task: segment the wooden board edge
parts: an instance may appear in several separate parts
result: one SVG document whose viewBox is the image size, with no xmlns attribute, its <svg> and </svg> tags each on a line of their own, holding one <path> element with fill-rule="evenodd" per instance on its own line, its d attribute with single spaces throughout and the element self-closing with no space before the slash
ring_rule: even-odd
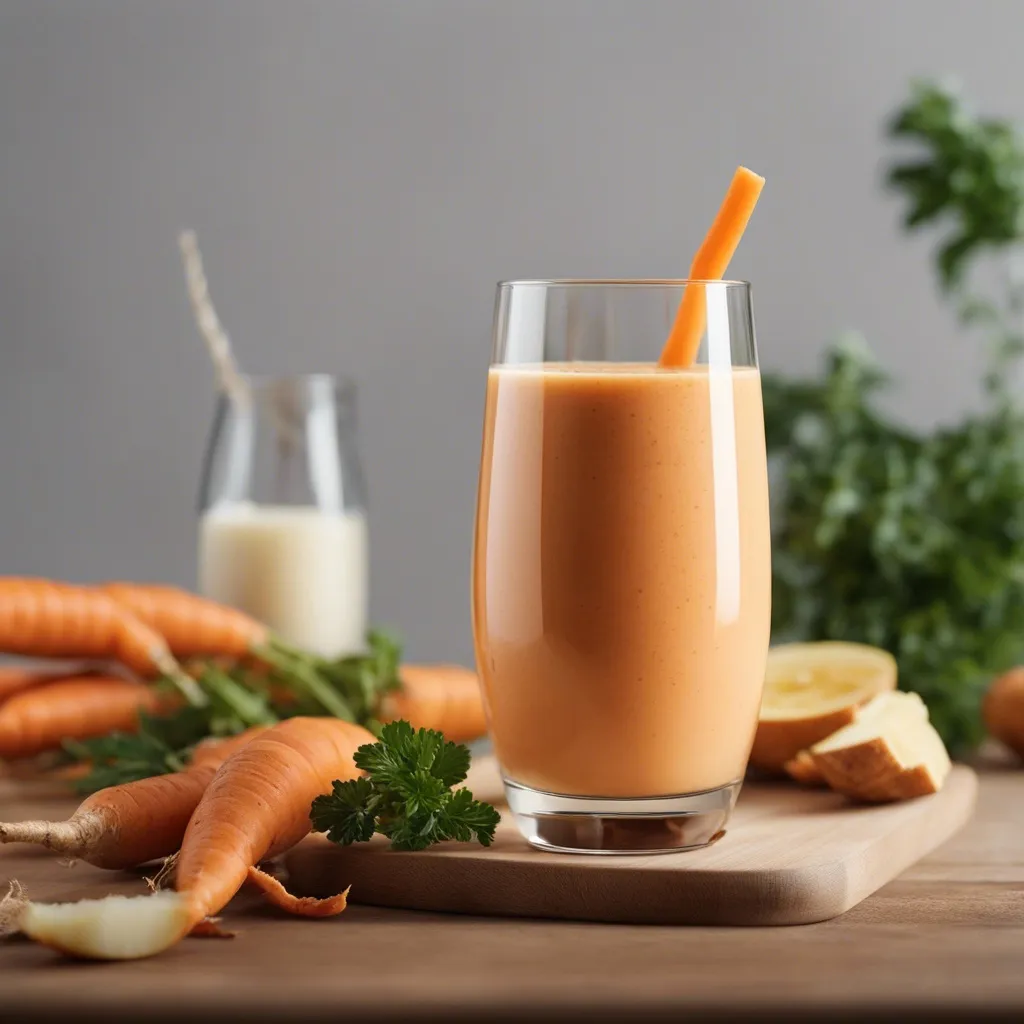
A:
<svg viewBox="0 0 1024 1024">
<path fill-rule="evenodd" d="M 924 808 L 918 827 L 909 834 L 911 839 L 898 856 L 877 845 L 867 850 L 863 857 L 853 863 L 858 871 L 848 871 L 846 905 L 841 912 L 848 910 L 895 879 L 916 863 L 946 843 L 970 821 L 976 808 L 978 788 L 978 775 L 971 767 L 955 763 L 942 789 L 937 793 L 920 801 Z M 877 877 L 888 876 L 879 884 Z"/>
<path fill-rule="evenodd" d="M 970 768 L 957 765 L 940 794 L 920 799 L 921 811 L 911 828 L 900 832 L 901 849 L 894 853 L 888 832 L 845 862 L 824 862 L 794 869 L 717 871 L 714 887 L 701 887 L 701 872 L 682 872 L 676 867 L 645 871 L 645 884 L 651 891 L 644 909 L 615 900 L 617 865 L 599 858 L 584 872 L 566 874 L 559 855 L 532 863 L 529 885 L 521 877 L 521 864 L 503 859 L 459 858 L 455 865 L 438 856 L 421 862 L 420 891 L 413 896 L 392 881 L 387 858 L 417 855 L 332 847 L 321 837 L 314 837 L 292 850 L 287 859 L 290 875 L 303 875 L 302 895 L 329 896 L 340 883 L 352 882 L 351 902 L 406 910 L 519 918 L 681 926 L 767 927 L 811 924 L 839 917 L 962 829 L 974 810 L 978 778 Z M 480 892 L 502 890 L 502 910 L 495 910 L 491 899 L 481 899 Z M 352 877 L 340 878 L 349 863 Z M 360 892 L 359 874 L 366 884 Z"/>
</svg>

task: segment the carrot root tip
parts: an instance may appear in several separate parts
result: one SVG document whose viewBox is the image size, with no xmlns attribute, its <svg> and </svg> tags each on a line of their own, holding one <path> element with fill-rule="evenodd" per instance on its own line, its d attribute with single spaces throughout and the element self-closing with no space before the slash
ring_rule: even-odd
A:
<svg viewBox="0 0 1024 1024">
<path fill-rule="evenodd" d="M 170 888 L 173 884 L 178 858 L 178 853 L 173 853 L 163 859 L 161 866 L 153 877 L 145 877 L 145 881 L 151 892 L 155 893 Z"/>
<path fill-rule="evenodd" d="M 79 859 L 101 841 L 105 831 L 102 819 L 96 815 L 84 815 L 80 818 L 54 822 L 38 820 L 8 823 L 0 823 L 0 843 L 24 843 L 38 845 L 72 860 Z"/>
</svg>

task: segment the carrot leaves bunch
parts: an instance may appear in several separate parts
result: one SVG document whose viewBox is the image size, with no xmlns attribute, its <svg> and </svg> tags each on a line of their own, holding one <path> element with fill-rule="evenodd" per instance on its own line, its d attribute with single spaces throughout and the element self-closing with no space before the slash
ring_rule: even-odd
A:
<svg viewBox="0 0 1024 1024">
<path fill-rule="evenodd" d="M 195 745 L 209 737 L 234 736 L 254 726 L 272 725 L 280 720 L 263 694 L 246 686 L 235 674 L 210 666 L 198 674 L 197 682 L 208 699 L 202 707 L 187 705 L 169 714 L 159 715 L 139 712 L 137 730 L 131 733 L 119 731 L 84 740 L 66 740 L 62 746 L 71 761 L 89 763 L 89 772 L 73 782 L 79 793 L 91 793 L 103 788 L 180 770 L 188 764 Z"/>
<path fill-rule="evenodd" d="M 207 737 L 234 736 L 254 726 L 270 725 L 297 716 L 332 716 L 376 731 L 379 726 L 374 715 L 384 694 L 399 687 L 398 668 L 402 649 L 396 638 L 382 630 L 368 633 L 366 653 L 333 660 L 307 656 L 301 673 L 294 672 L 294 665 L 270 665 L 267 673 L 256 673 L 240 663 L 229 668 L 209 660 L 193 667 L 196 685 L 205 697 L 202 706 L 187 705 L 165 715 L 140 714 L 137 732 L 113 732 L 93 739 L 64 742 L 64 750 L 71 760 L 89 763 L 90 771 L 74 783 L 80 793 L 90 793 L 105 787 L 178 770 L 189 762 L 193 746 Z"/>
<path fill-rule="evenodd" d="M 490 804 L 476 800 L 467 788 L 452 789 L 467 777 L 471 754 L 466 746 L 447 741 L 440 732 L 424 729 L 414 730 L 408 722 L 401 720 L 382 726 L 378 742 L 359 747 L 354 756 L 355 766 L 366 774 L 362 777 L 333 783 L 332 792 L 314 799 L 310 815 L 314 831 L 327 833 L 327 839 L 342 846 L 370 840 L 376 832 L 390 838 L 393 849 L 417 851 L 447 840 L 469 842 L 475 838 L 484 847 L 491 845 L 500 816 Z"/>
<path fill-rule="evenodd" d="M 354 655 L 332 660 L 318 660 L 315 664 L 316 670 L 324 676 L 350 709 L 353 721 L 375 732 L 379 729 L 377 717 L 383 695 L 400 689 L 399 667 L 402 655 L 402 643 L 392 634 L 382 629 L 371 629 L 367 634 L 367 650 L 365 654 Z"/>
</svg>

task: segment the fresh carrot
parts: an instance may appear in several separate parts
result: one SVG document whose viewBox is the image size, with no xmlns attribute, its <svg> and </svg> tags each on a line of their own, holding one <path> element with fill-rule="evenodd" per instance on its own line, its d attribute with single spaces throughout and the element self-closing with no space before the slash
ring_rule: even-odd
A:
<svg viewBox="0 0 1024 1024">
<path fill-rule="evenodd" d="M 196 683 L 182 672 L 162 637 L 106 594 L 95 589 L 41 579 L 21 577 L 0 577 L 0 651 L 32 657 L 84 659 L 102 661 L 118 661 L 139 675 L 161 674 L 172 680 L 192 703 L 206 703 Z"/>
<path fill-rule="evenodd" d="M 115 731 L 135 731 L 140 711 L 158 711 L 167 701 L 153 688 L 138 682 L 111 676 L 85 676 L 59 679 L 24 689 L 0 704 L 0 757 L 9 760 L 28 757 L 58 748 L 64 739 L 86 739 Z"/>
<path fill-rule="evenodd" d="M 723 277 L 743 234 L 764 185 L 764 179 L 742 166 L 737 169 L 714 221 L 691 264 L 689 275 L 691 281 L 717 281 Z M 701 286 L 691 286 L 686 288 L 672 328 L 661 355 L 659 365 L 685 367 L 694 361 L 704 329 L 706 316 L 705 292 Z"/>
<path fill-rule="evenodd" d="M 89 675 L 88 671 L 71 672 L 43 671 L 14 666 L 0 668 L 0 704 L 11 696 L 29 688 L 61 678 L 73 675 Z"/>
<path fill-rule="evenodd" d="M 361 744 L 374 742 L 374 738 L 366 729 L 337 719 L 295 717 L 273 727 L 228 759 L 210 784 L 189 823 L 177 858 L 175 886 L 187 904 L 192 925 L 219 912 L 243 885 L 250 868 L 294 846 L 311 830 L 310 809 L 314 798 L 331 790 L 333 781 L 356 778 L 359 774 L 352 757 Z"/>
<path fill-rule="evenodd" d="M 170 855 L 179 848 L 190 818 L 207 786 L 222 763 L 266 728 L 255 727 L 237 736 L 226 739 L 205 741 L 196 748 L 190 765 L 182 772 L 152 777 L 104 789 L 88 796 L 68 820 L 0 823 L 0 843 L 36 843 L 68 858 L 83 860 L 95 866 L 110 869 L 128 868 Z"/>
<path fill-rule="evenodd" d="M 438 664 L 434 665 L 403 665 L 399 671 L 401 689 L 384 694 L 378 716 L 384 722 L 405 719 L 415 728 L 427 728 L 442 732 L 448 740 L 458 743 L 470 742 L 483 736 L 488 731 L 479 682 L 476 673 L 457 665 Z"/>
<path fill-rule="evenodd" d="M 112 582 L 104 585 L 101 590 L 162 636 L 173 654 L 180 659 L 220 655 L 239 658 L 249 654 L 268 642 L 269 636 L 267 628 L 242 612 L 173 586 Z"/>
<path fill-rule="evenodd" d="M 270 727 L 266 725 L 255 725 L 236 735 L 227 737 L 209 737 L 201 741 L 193 748 L 189 763 L 190 768 L 211 766 L 216 770 L 226 761 L 255 737 L 267 731 Z"/>
<path fill-rule="evenodd" d="M 272 666 L 288 676 L 293 683 L 317 700 L 326 712 L 350 720 L 351 710 L 328 683 L 314 670 L 310 656 L 273 636 L 265 626 L 240 611 L 172 586 L 118 582 L 105 584 L 102 591 L 163 637 L 173 655 L 186 659 L 206 657 L 254 660 L 265 667 Z"/>
<path fill-rule="evenodd" d="M 277 855 L 299 842 L 311 829 L 310 811 L 314 798 L 330 791 L 334 781 L 358 777 L 353 755 L 359 746 L 375 741 L 368 731 L 339 719 L 293 717 L 250 740 L 221 766 L 206 788 L 189 821 L 175 863 L 175 891 L 130 898 L 114 896 L 68 904 L 38 904 L 30 901 L 16 884 L 0 906 L 0 934 L 19 931 L 40 942 L 71 955 L 93 959 L 136 959 L 162 952 L 197 927 L 208 932 L 203 924 L 227 904 L 260 861 Z M 274 902 L 311 917 L 318 913 L 308 901 L 284 899 L 276 892 Z M 322 909 L 337 913 L 344 908 L 344 894 L 330 899 Z"/>
</svg>

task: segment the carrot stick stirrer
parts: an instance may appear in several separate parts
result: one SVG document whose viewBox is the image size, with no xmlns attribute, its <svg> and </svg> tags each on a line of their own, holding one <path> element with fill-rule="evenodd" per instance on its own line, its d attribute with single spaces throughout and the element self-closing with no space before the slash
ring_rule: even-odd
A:
<svg viewBox="0 0 1024 1024">
<path fill-rule="evenodd" d="M 742 166 L 737 168 L 717 215 L 691 264 L 689 278 L 694 281 L 710 281 L 722 279 L 739 243 L 765 182 L 764 178 Z M 703 288 L 686 287 L 674 323 L 659 360 L 661 367 L 685 367 L 694 363 L 707 316 Z"/>
</svg>

